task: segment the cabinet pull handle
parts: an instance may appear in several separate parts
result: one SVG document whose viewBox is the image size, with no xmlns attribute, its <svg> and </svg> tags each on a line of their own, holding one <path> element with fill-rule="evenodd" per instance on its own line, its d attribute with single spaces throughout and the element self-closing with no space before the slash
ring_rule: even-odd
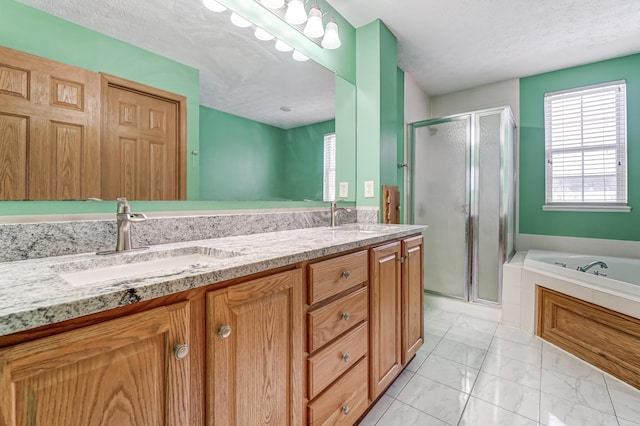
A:
<svg viewBox="0 0 640 426">
<path fill-rule="evenodd" d="M 350 319 L 350 314 L 348 312 L 344 312 L 343 314 L 342 312 L 341 318 L 345 320 L 346 321 Z"/>
<path fill-rule="evenodd" d="M 342 276 L 346 279 L 348 279 L 350 276 L 350 272 L 348 271 L 344 271 L 343 273 L 342 271 Z"/>
<path fill-rule="evenodd" d="M 232 330 L 231 326 L 227 325 L 222 325 L 218 330 L 218 334 L 222 339 L 226 339 L 229 337 L 230 337 Z"/>
<path fill-rule="evenodd" d="M 189 349 L 189 345 L 185 344 L 179 344 L 174 347 L 174 353 L 175 357 L 177 360 L 181 360 L 187 357 L 189 353 L 190 347 Z"/>
<path fill-rule="evenodd" d="M 348 415 L 350 411 L 350 408 L 347 406 L 342 406 L 342 412 L 346 415 Z"/>
<path fill-rule="evenodd" d="M 342 360 L 346 363 L 348 363 L 350 360 L 350 355 L 347 353 L 346 353 L 342 355 Z"/>
</svg>

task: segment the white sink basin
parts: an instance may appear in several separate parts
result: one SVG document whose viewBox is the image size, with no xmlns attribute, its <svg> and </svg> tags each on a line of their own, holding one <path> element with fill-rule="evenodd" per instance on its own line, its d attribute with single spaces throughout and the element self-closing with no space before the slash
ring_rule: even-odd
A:
<svg viewBox="0 0 640 426">
<path fill-rule="evenodd" d="M 242 253 L 201 247 L 188 247 L 186 248 L 163 251 L 143 251 L 122 253 L 106 256 L 97 256 L 89 260 L 64 263 L 52 266 L 59 276 L 73 286 L 81 287 L 102 284 L 117 280 L 123 281 L 148 277 L 169 277 L 181 274 L 186 271 L 196 271 L 208 268 L 224 259 L 242 255 Z"/>
</svg>

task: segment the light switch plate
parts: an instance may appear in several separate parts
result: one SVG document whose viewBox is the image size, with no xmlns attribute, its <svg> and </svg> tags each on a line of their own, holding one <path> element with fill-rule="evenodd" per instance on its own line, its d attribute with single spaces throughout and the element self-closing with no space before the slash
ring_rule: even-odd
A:
<svg viewBox="0 0 640 426">
<path fill-rule="evenodd" d="M 340 182 L 339 185 L 339 197 L 342 198 L 347 198 L 348 196 L 348 182 Z"/>
<path fill-rule="evenodd" d="M 364 184 L 364 197 L 367 198 L 373 198 L 374 196 L 374 181 L 365 181 Z"/>
</svg>

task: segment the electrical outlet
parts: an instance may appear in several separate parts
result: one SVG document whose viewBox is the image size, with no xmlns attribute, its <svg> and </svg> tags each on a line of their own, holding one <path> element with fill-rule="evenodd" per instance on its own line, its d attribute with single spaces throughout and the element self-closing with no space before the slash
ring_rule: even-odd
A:
<svg viewBox="0 0 640 426">
<path fill-rule="evenodd" d="M 339 185 L 339 198 L 347 198 L 348 196 L 348 182 L 340 182 Z"/>
<path fill-rule="evenodd" d="M 365 181 L 364 184 L 364 197 L 367 198 L 373 198 L 374 196 L 374 181 Z"/>
</svg>

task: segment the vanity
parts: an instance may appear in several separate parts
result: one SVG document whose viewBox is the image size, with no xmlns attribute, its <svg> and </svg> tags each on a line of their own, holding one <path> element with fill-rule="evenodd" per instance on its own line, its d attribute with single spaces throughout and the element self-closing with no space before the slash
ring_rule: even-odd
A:
<svg viewBox="0 0 640 426">
<path fill-rule="evenodd" d="M 423 226 L 401 225 L 350 224 L 336 227 L 318 227 L 159 245 L 143 250 L 108 256 L 81 254 L 0 263 L 0 425 L 250 425 L 355 424 L 407 365 L 423 342 Z"/>
</svg>

